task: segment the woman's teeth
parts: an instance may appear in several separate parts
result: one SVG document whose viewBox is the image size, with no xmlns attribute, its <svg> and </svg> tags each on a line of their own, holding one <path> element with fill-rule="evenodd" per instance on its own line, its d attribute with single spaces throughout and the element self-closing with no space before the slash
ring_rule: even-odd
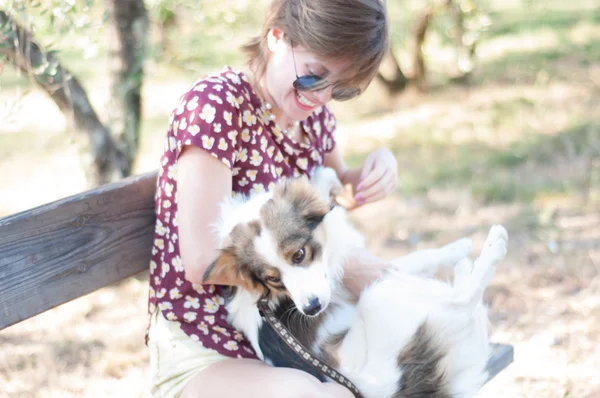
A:
<svg viewBox="0 0 600 398">
<path fill-rule="evenodd" d="M 318 104 L 312 102 L 307 99 L 298 92 L 296 90 L 296 95 L 298 100 L 301 104 L 312 108 L 313 107 L 317 106 Z"/>
</svg>

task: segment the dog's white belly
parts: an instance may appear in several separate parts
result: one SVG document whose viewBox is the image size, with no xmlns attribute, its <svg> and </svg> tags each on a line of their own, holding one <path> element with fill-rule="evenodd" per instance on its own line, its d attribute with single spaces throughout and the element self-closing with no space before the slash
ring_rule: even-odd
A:
<svg viewBox="0 0 600 398">
<path fill-rule="evenodd" d="M 486 366 L 491 350 L 491 346 L 489 342 L 487 309 L 480 303 L 473 313 L 457 313 L 450 310 L 444 313 L 446 329 L 443 334 L 455 337 L 449 341 L 448 352 L 443 361 L 444 368 L 448 369 L 450 374 L 449 381 L 449 389 L 453 397 L 471 397 L 475 396 L 487 378 Z"/>
<path fill-rule="evenodd" d="M 351 379 L 366 397 L 391 397 L 397 390 L 401 375 L 397 363 L 399 351 L 408 343 L 435 303 L 434 297 L 444 291 L 447 286 L 434 280 L 435 288 L 421 278 L 407 276 L 391 280 L 385 280 L 375 284 L 363 292 L 357 306 L 357 313 L 349 331 L 340 348 L 340 371 L 347 377 Z"/>
<path fill-rule="evenodd" d="M 452 286 L 437 280 L 405 275 L 382 281 L 364 291 L 357 306 L 357 313 L 349 332 L 344 340 L 340 349 L 340 371 L 354 382 L 366 397 L 388 397 L 397 392 L 402 374 L 398 366 L 398 357 L 402 349 L 410 342 L 416 331 L 424 322 L 433 327 L 433 332 L 456 338 L 443 362 L 444 368 L 452 371 L 450 391 L 464 391 L 467 386 L 473 385 L 473 392 L 477 391 L 484 373 L 480 367 L 474 366 L 480 363 L 485 365 L 489 351 L 487 340 L 487 319 L 484 306 L 480 305 L 474 313 L 448 308 L 447 304 L 454 294 Z"/>
</svg>

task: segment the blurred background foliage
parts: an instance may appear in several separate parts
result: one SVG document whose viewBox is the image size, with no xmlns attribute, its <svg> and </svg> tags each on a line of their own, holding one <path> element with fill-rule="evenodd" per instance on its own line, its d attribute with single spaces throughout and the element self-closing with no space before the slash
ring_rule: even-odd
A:
<svg viewBox="0 0 600 398">
<path fill-rule="evenodd" d="M 383 79 L 377 80 L 361 98 L 348 104 L 333 104 L 342 125 L 351 129 L 368 120 L 398 119 L 419 100 L 421 105 L 454 95 L 474 96 L 512 88 L 512 94 L 480 104 L 474 110 L 461 109 L 462 116 L 453 117 L 440 108 L 433 117 L 420 118 L 417 111 L 403 120 L 399 129 L 387 122 L 385 133 L 371 132 L 377 142 L 392 147 L 407 172 L 402 174 L 403 194 L 425 193 L 432 186 L 467 186 L 475 197 L 484 201 L 533 200 L 543 194 L 580 192 L 588 199 L 597 199 L 598 170 L 598 111 L 590 104 L 597 95 L 596 65 L 600 58 L 598 30 L 600 12 L 594 0 L 582 0 L 575 5 L 557 1 L 540 3 L 528 0 L 499 1 L 495 0 L 405 0 L 389 0 L 388 4 L 392 37 L 392 53 L 408 83 L 395 91 L 385 87 Z M 166 85 L 189 84 L 204 74 L 220 69 L 224 65 L 241 66 L 244 61 L 238 47 L 250 37 L 258 34 L 268 0 L 206 0 L 195 2 L 179 0 L 150 0 L 145 3 L 150 21 L 147 50 L 144 103 L 153 103 L 151 88 Z M 78 78 L 96 103 L 101 119 L 107 120 L 103 83 L 109 74 L 107 66 L 111 56 L 108 44 L 112 39 L 107 33 L 107 10 L 104 2 L 89 0 L 4 0 L 4 9 L 31 31 L 42 48 L 51 53 Z M 31 76 L 12 68 L 4 57 L 0 84 L 5 123 L 14 120 L 26 104 L 22 99 L 33 87 Z M 141 134 L 142 146 L 159 138 L 166 125 L 169 109 L 176 101 L 172 100 L 159 111 L 147 109 L 143 116 Z M 42 134 L 24 129 L 2 134 L 2 152 L 9 157 L 28 140 L 25 136 Z M 431 16 L 423 42 L 418 47 L 415 35 L 422 17 L 429 12 Z M 426 71 L 419 84 L 410 85 L 417 72 L 415 47 L 419 49 Z M 563 162 L 575 171 L 532 175 L 535 168 L 546 169 Z M 583 97 L 564 88 L 558 93 L 560 83 L 581 84 L 590 90 Z M 360 148 L 349 146 L 346 152 L 350 163 L 357 164 L 364 155 Z M 565 102 L 548 104 L 552 96 L 532 91 L 545 89 L 565 98 Z M 559 116 L 550 108 L 578 108 L 563 112 L 560 124 L 545 121 Z M 46 145 L 64 143 L 61 138 L 48 134 Z M 394 70 L 382 66 L 382 78 Z M 459 21 L 448 5 L 460 10 Z M 578 97 L 577 107 L 569 97 Z"/>
</svg>

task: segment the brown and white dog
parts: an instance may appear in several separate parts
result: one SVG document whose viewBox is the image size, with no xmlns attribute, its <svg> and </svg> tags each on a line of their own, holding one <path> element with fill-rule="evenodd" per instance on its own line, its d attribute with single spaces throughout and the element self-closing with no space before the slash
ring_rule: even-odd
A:
<svg viewBox="0 0 600 398">
<path fill-rule="evenodd" d="M 330 191 L 340 185 L 331 169 L 319 169 L 310 180 L 304 177 L 288 180 L 273 191 L 248 198 L 228 199 L 223 202 L 220 221 L 215 226 L 222 242 L 221 254 L 204 275 L 227 273 L 238 278 L 241 286 L 230 289 L 226 304 L 229 314 L 229 322 L 244 333 L 261 359 L 273 365 L 299 368 L 325 380 L 301 361 L 262 319 L 256 305 L 260 298 L 268 296 L 273 310 L 303 345 L 352 381 L 366 397 L 473 397 L 487 380 L 486 364 L 490 353 L 487 312 L 482 302 L 482 296 L 498 264 L 506 255 L 507 233 L 503 227 L 493 225 L 479 257 L 473 263 L 470 259 L 471 239 L 462 239 L 441 248 L 415 252 L 391 262 L 387 274 L 365 289 L 357 300 L 342 284 L 346 258 L 356 249 L 364 247 L 363 237 L 349 222 L 344 208 L 331 205 Z M 452 284 L 435 279 L 431 275 L 444 264 L 454 266 L 454 278 Z"/>
</svg>

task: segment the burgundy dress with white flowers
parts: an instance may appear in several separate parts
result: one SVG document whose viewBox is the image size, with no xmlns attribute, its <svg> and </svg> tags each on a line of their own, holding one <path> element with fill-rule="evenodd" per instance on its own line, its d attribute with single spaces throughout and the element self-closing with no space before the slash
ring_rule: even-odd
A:
<svg viewBox="0 0 600 398">
<path fill-rule="evenodd" d="M 321 107 L 301 123 L 308 139 L 300 144 L 286 135 L 271 119 L 268 110 L 243 73 L 234 71 L 226 67 L 221 73 L 212 75 L 196 82 L 190 90 L 182 96 L 179 105 L 171 116 L 158 176 L 156 196 L 156 222 L 150 267 L 149 314 L 158 308 L 167 320 L 178 322 L 185 333 L 204 346 L 227 356 L 255 358 L 255 354 L 246 338 L 228 323 L 221 286 L 193 284 L 185 279 L 184 270 L 179 250 L 177 191 L 177 159 L 185 145 L 193 145 L 204 149 L 232 170 L 234 195 L 257 193 L 270 190 L 281 177 L 309 173 L 314 167 L 323 163 L 324 154 L 334 149 L 335 119 L 327 107 Z"/>
</svg>

